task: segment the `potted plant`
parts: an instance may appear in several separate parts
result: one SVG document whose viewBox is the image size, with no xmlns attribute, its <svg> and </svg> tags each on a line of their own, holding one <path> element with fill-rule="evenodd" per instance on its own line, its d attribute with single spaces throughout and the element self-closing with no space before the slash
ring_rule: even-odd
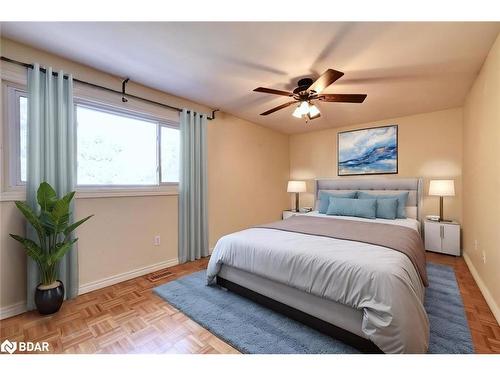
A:
<svg viewBox="0 0 500 375">
<path fill-rule="evenodd" d="M 89 219 L 92 215 L 71 224 L 69 223 L 70 213 L 70 204 L 76 192 L 71 192 L 59 199 L 54 189 L 47 182 L 41 182 L 37 192 L 37 201 L 40 207 L 38 215 L 26 202 L 15 201 L 17 207 L 35 230 L 37 237 L 36 241 L 13 234 L 9 235 L 22 244 L 27 255 L 37 263 L 40 273 L 40 283 L 35 290 L 35 303 L 39 312 L 45 315 L 57 312 L 61 307 L 64 297 L 64 284 L 58 279 L 57 270 L 58 263 L 71 248 L 78 238 L 71 239 L 71 234 L 76 228 Z"/>
</svg>

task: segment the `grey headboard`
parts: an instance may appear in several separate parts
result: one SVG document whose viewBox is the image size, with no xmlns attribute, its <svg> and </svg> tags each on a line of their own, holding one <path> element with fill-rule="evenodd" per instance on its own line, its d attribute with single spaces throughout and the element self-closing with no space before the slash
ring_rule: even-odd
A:
<svg viewBox="0 0 500 375">
<path fill-rule="evenodd" d="M 384 178 L 378 177 L 376 178 L 352 178 L 316 179 L 315 190 L 315 207 L 317 207 L 317 203 L 320 191 L 335 191 L 339 192 L 356 191 L 362 191 L 370 193 L 383 194 L 388 194 L 409 191 L 409 197 L 407 203 L 407 216 L 421 220 L 421 210 L 423 182 L 422 178 Z"/>
</svg>

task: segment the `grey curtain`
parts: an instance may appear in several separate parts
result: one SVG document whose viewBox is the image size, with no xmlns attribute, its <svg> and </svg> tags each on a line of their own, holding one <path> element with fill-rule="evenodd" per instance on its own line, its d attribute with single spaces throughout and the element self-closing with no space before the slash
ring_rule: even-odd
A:
<svg viewBox="0 0 500 375">
<path fill-rule="evenodd" d="M 37 190 L 41 182 L 45 181 L 52 185 L 60 197 L 71 191 L 75 191 L 76 175 L 76 127 L 74 119 L 73 92 L 73 82 L 72 75 L 64 79 L 64 74 L 61 70 L 56 78 L 52 73 L 52 68 L 47 68 L 46 72 L 41 71 L 39 65 L 35 64 L 32 70 L 28 69 L 28 139 L 27 162 L 27 202 L 34 209 L 39 210 L 36 195 Z M 59 278 L 64 284 L 67 298 L 72 298 L 78 294 L 78 263 L 75 245 L 62 260 L 59 265 Z M 29 258 L 27 268 L 27 299 L 28 309 L 34 309 L 34 291 L 40 280 L 37 264 Z M 29 237 L 35 238 L 33 229 L 28 224 L 27 231 Z"/>
<path fill-rule="evenodd" d="M 180 122 L 181 156 L 179 191 L 179 261 L 182 263 L 208 256 L 208 233 L 207 192 L 207 148 L 206 139 L 207 117 L 185 109 L 181 113 Z"/>
</svg>

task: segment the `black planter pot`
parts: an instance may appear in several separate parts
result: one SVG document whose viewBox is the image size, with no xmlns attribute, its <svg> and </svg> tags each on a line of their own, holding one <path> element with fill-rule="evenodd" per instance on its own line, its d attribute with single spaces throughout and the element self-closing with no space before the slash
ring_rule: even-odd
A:
<svg viewBox="0 0 500 375">
<path fill-rule="evenodd" d="M 60 308 L 63 302 L 65 292 L 63 283 L 58 279 L 59 285 L 53 288 L 49 289 L 39 289 L 41 284 L 38 285 L 35 292 L 35 302 L 37 309 L 40 314 L 45 315 L 56 313 Z"/>
</svg>

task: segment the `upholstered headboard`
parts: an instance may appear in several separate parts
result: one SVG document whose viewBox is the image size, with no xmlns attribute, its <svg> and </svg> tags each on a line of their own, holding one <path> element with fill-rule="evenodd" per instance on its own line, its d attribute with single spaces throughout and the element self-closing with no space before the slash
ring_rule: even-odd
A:
<svg viewBox="0 0 500 375">
<path fill-rule="evenodd" d="M 390 195 L 391 194 L 409 191 L 409 195 L 406 208 L 406 213 L 408 217 L 421 220 L 421 210 L 423 182 L 422 178 L 384 178 L 378 177 L 376 178 L 352 178 L 316 179 L 315 200 L 315 207 L 317 210 L 318 199 L 320 191 L 333 192 L 361 191 L 369 193 Z"/>
</svg>

